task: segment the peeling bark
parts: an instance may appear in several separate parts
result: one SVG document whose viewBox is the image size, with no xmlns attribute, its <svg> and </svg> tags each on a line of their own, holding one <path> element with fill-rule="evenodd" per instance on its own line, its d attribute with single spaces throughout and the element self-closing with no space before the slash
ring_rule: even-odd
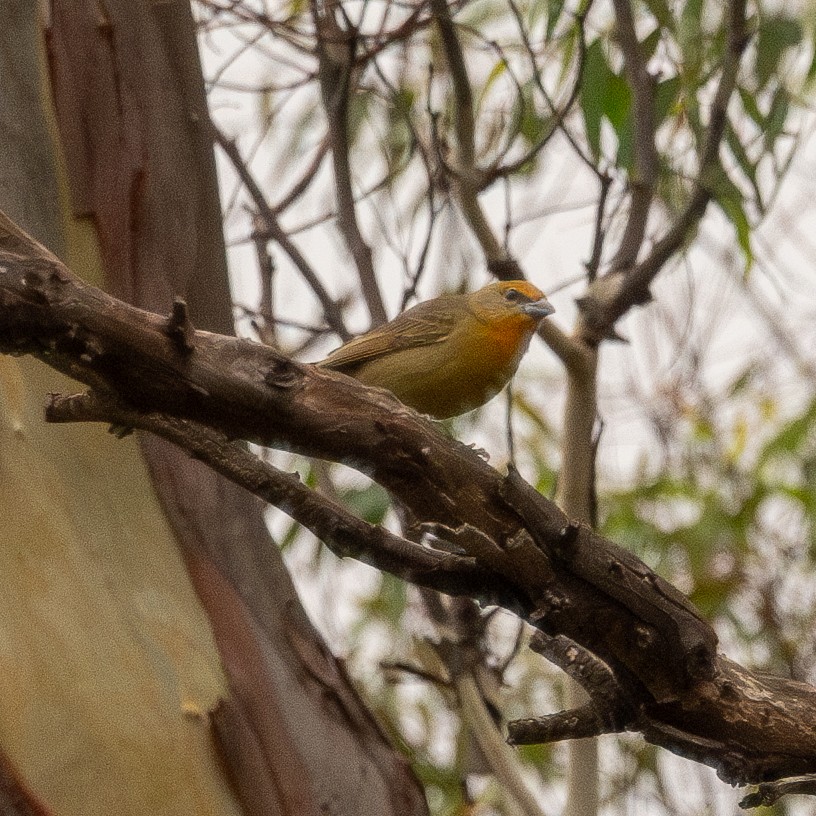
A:
<svg viewBox="0 0 816 816">
<path fill-rule="evenodd" d="M 75 216 L 92 220 L 101 249 L 107 287 L 120 298 L 150 311 L 173 310 L 162 331 L 181 359 L 193 353 L 194 335 L 186 303 L 196 325 L 225 334 L 232 333 L 232 317 L 210 124 L 189 3 L 135 3 L 130 0 L 53 0 L 47 43 L 58 124 L 66 158 Z M 159 500 L 174 530 L 193 583 L 208 614 L 232 693 L 213 715 L 214 735 L 227 771 L 247 813 L 317 814 L 329 807 L 336 813 L 426 814 L 423 792 L 404 758 L 387 741 L 300 606 L 295 590 L 263 522 L 261 503 L 160 438 L 145 436 L 140 440 Z"/>
</svg>

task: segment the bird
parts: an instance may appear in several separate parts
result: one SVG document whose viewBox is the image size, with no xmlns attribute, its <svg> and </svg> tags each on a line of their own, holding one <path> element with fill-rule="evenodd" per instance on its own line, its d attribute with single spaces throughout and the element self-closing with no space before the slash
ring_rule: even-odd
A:
<svg viewBox="0 0 816 816">
<path fill-rule="evenodd" d="M 420 303 L 398 315 L 395 319 L 347 342 L 317 363 L 318 367 L 347 374 L 366 385 L 387 389 L 406 405 L 436 419 L 445 419 L 468 412 L 484 404 L 501 391 L 513 376 L 541 320 L 554 312 L 554 308 L 540 290 L 526 280 L 494 282 L 472 293 L 443 295 Z"/>
</svg>

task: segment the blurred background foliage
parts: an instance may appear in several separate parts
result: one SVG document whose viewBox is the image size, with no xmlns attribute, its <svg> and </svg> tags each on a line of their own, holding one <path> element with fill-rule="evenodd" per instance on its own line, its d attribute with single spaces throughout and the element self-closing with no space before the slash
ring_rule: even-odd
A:
<svg viewBox="0 0 816 816">
<path fill-rule="evenodd" d="M 449 65 L 428 3 L 361 0 L 328 7 L 336 28 L 319 46 L 313 10 L 305 1 L 200 0 L 196 6 L 214 121 L 237 148 L 259 189 L 249 193 L 234 163 L 220 157 L 238 328 L 310 361 L 339 343 L 302 271 L 305 263 L 340 306 L 353 333 L 368 327 L 363 287 L 337 227 L 338 211 L 351 206 L 373 255 L 379 289 L 389 317 L 418 299 L 486 284 L 486 244 L 463 202 L 461 187 L 474 188 L 498 243 L 557 304 L 557 323 L 568 331 L 587 280 L 610 264 L 640 178 L 635 160 L 636 110 L 611 4 L 597 0 L 473 0 L 448 5 L 467 69 L 473 124 L 461 123 L 461 79 Z M 689 594 L 715 626 L 727 654 L 754 667 L 816 683 L 813 625 L 816 576 L 816 288 L 813 284 L 816 168 L 811 107 L 816 19 L 809 5 L 761 1 L 747 5 L 749 41 L 730 103 L 720 155 L 723 172 L 704 179 L 715 201 L 698 227 L 694 224 L 654 287 L 655 302 L 621 321 L 624 343 L 605 343 L 601 357 L 596 485 L 599 528 Z M 562 708 L 563 676 L 524 648 L 526 634 L 508 612 L 464 610 L 357 564 L 340 563 L 288 519 L 270 510 L 270 524 L 317 624 L 346 662 L 384 727 L 410 757 L 437 815 L 530 813 L 497 778 L 464 711 L 457 681 L 463 666 L 476 678 L 486 708 L 498 721 Z M 659 166 L 647 230 L 647 244 L 674 222 L 693 192 L 726 47 L 728 4 L 704 0 L 632 2 L 639 48 L 654 82 L 653 130 Z M 529 353 L 510 395 L 448 425 L 454 435 L 485 450 L 499 469 L 512 457 L 526 478 L 546 495 L 554 495 L 559 469 L 563 372 L 539 342 Z M 603 738 L 601 790 L 604 813 L 733 813 L 737 797 L 706 770 L 655 751 L 638 738 Z M 373 523 L 399 524 L 386 492 L 350 468 L 268 454 Z M 549 814 L 562 805 L 565 751 L 558 745 L 514 751 L 520 777 Z M 328 154 L 335 123 L 320 91 L 327 58 L 347 82 L 347 153 L 352 177 L 345 191 Z M 296 258 L 264 216 L 263 203 L 302 257 Z M 795 802 L 776 806 L 775 813 L 800 813 Z"/>
</svg>

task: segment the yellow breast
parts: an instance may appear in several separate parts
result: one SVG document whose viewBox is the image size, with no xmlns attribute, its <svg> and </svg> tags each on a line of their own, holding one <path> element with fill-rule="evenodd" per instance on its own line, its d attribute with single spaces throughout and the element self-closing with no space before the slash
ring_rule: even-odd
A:
<svg viewBox="0 0 816 816">
<path fill-rule="evenodd" d="M 441 419 L 460 414 L 484 404 L 504 387 L 513 375 L 529 343 L 536 323 L 523 315 L 510 315 L 505 318 L 487 323 L 475 319 L 464 321 L 441 342 L 392 352 L 363 364 L 353 375 L 363 383 L 388 389 L 403 402 L 421 412 Z"/>
</svg>

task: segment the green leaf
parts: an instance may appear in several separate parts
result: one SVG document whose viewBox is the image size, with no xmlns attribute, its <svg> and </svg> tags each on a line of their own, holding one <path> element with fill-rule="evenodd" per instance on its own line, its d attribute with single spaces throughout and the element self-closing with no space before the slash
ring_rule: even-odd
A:
<svg viewBox="0 0 816 816">
<path fill-rule="evenodd" d="M 561 42 L 561 55 L 559 77 L 559 84 L 563 83 L 570 75 L 573 68 L 573 60 L 579 40 L 579 30 L 577 25 L 573 25 L 568 31 Z"/>
<path fill-rule="evenodd" d="M 583 114 L 587 138 L 591 151 L 597 160 L 600 155 L 600 141 L 601 125 L 603 114 L 603 100 L 607 84 L 609 71 L 603 53 L 601 40 L 597 39 L 588 46 L 585 57 L 580 102 Z"/>
<path fill-rule="evenodd" d="M 404 87 L 396 90 L 391 97 L 391 103 L 386 110 L 388 121 L 388 128 L 384 138 L 384 145 L 391 174 L 391 184 L 398 178 L 396 171 L 405 168 L 412 154 L 413 148 L 413 133 L 409 125 L 415 100 L 415 94 L 412 89 Z"/>
<path fill-rule="evenodd" d="M 503 59 L 499 59 L 494 65 L 487 77 L 483 86 L 480 91 L 479 100 L 477 104 L 477 110 L 479 109 L 483 100 L 488 93 L 490 89 L 497 79 L 506 73 L 507 69 L 507 62 Z"/>
<path fill-rule="evenodd" d="M 696 84 L 695 76 L 698 72 L 704 45 L 704 40 L 701 22 L 703 10 L 703 0 L 687 0 L 681 13 L 677 30 L 679 43 L 683 56 L 684 67 L 687 73 L 691 74 L 692 82 Z"/>
<path fill-rule="evenodd" d="M 503 6 L 493 2 L 477 1 L 467 3 L 457 15 L 457 21 L 462 27 L 471 29 L 477 31 L 482 28 L 491 23 L 501 20 L 504 10 Z"/>
<path fill-rule="evenodd" d="M 646 0 L 647 7 L 661 27 L 673 32 L 675 25 L 675 17 L 666 0 Z"/>
<path fill-rule="evenodd" d="M 581 95 L 581 105 L 584 116 L 588 142 L 596 160 L 600 155 L 601 122 L 605 117 L 612 126 L 619 140 L 619 164 L 621 144 L 631 140 L 631 92 L 625 79 L 612 71 L 607 62 L 600 39 L 596 39 L 587 49 Z"/>
<path fill-rule="evenodd" d="M 604 113 L 619 136 L 627 124 L 631 110 L 631 92 L 628 84 L 624 78 L 614 73 L 610 70 L 608 75 L 604 108 Z"/>
<path fill-rule="evenodd" d="M 370 110 L 375 99 L 374 95 L 369 89 L 361 88 L 350 96 L 348 110 L 348 130 L 350 143 L 354 144 L 368 119 Z"/>
<path fill-rule="evenodd" d="M 744 110 L 757 126 L 761 129 L 765 128 L 766 117 L 763 115 L 758 106 L 756 96 L 743 87 L 739 87 L 738 91 Z"/>
<path fill-rule="evenodd" d="M 658 26 L 648 35 L 640 43 L 643 56 L 645 60 L 651 59 L 654 55 L 661 38 L 661 28 Z"/>
<path fill-rule="evenodd" d="M 812 439 L 816 439 L 816 403 L 814 403 L 801 415 L 785 424 L 780 431 L 764 448 L 759 457 L 758 463 L 761 465 L 766 463 L 771 459 L 779 455 L 796 454 L 800 453 L 806 442 Z"/>
<path fill-rule="evenodd" d="M 532 80 L 522 87 L 521 94 L 517 94 L 514 104 L 513 111 L 512 129 L 516 134 L 520 135 L 531 145 L 535 144 L 543 138 L 550 118 L 543 116 L 536 110 L 533 86 Z"/>
<path fill-rule="evenodd" d="M 664 121 L 677 100 L 681 86 L 681 81 L 679 76 L 675 76 L 657 83 L 655 90 L 655 122 L 657 126 Z"/>
<path fill-rule="evenodd" d="M 790 98 L 787 90 L 781 85 L 777 90 L 773 97 L 763 133 L 765 141 L 765 146 L 766 150 L 771 151 L 777 139 L 784 131 L 785 125 L 787 121 L 790 104 Z"/>
<path fill-rule="evenodd" d="M 404 86 L 397 89 L 391 98 L 391 107 L 389 110 L 392 120 L 398 118 L 407 118 L 411 116 L 416 99 L 416 93 L 413 89 Z"/>
<path fill-rule="evenodd" d="M 805 77 L 807 87 L 810 87 L 816 74 L 816 49 L 814 49 L 810 64 Z M 816 39 L 816 31 L 811 31 L 811 40 Z"/>
<path fill-rule="evenodd" d="M 565 4 L 565 0 L 550 0 L 545 36 L 545 44 L 551 41 L 557 25 L 561 17 Z"/>
<path fill-rule="evenodd" d="M 370 524 L 381 524 L 390 506 L 388 494 L 383 488 L 373 483 L 362 489 L 354 488 L 345 491 L 342 496 L 343 503 L 358 515 Z"/>
<path fill-rule="evenodd" d="M 628 117 L 622 128 L 617 132 L 618 140 L 618 148 L 616 156 L 616 165 L 630 172 L 634 169 L 634 131 L 632 118 Z"/>
<path fill-rule="evenodd" d="M 687 0 L 683 7 L 680 17 L 680 22 L 681 26 L 686 33 L 691 32 L 698 33 L 700 30 L 703 11 L 703 0 Z"/>
<path fill-rule="evenodd" d="M 384 621 L 395 627 L 401 625 L 407 605 L 407 582 L 383 572 L 379 590 L 362 604 L 366 614 L 366 620 L 361 620 L 357 634 L 364 632 L 366 624 L 370 623 L 372 619 Z"/>
<path fill-rule="evenodd" d="M 752 187 L 757 205 L 760 211 L 764 211 L 763 197 L 757 179 L 757 164 L 750 159 L 735 129 L 729 119 L 726 126 L 725 140 L 727 145 L 739 168 Z"/>
<path fill-rule="evenodd" d="M 745 272 L 748 273 L 753 263 L 753 256 L 751 244 L 750 225 L 744 206 L 743 195 L 737 186 L 724 175 L 717 184 L 715 191 L 715 198 L 722 211 L 731 222 L 735 229 L 737 240 L 745 258 L 746 266 Z"/>
<path fill-rule="evenodd" d="M 740 374 L 731 384 L 725 392 L 730 399 L 743 392 L 752 384 L 757 373 L 756 366 L 752 364 Z"/>
<path fill-rule="evenodd" d="M 528 30 L 534 29 L 547 12 L 549 5 L 548 0 L 533 0 L 528 7 L 526 17 L 526 23 Z"/>
<path fill-rule="evenodd" d="M 763 18 L 760 22 L 757 36 L 756 55 L 756 62 L 755 66 L 759 89 L 763 88 L 777 71 L 781 57 L 789 49 L 797 45 L 801 42 L 803 34 L 802 27 L 798 20 L 790 17 L 779 15 Z"/>
</svg>

